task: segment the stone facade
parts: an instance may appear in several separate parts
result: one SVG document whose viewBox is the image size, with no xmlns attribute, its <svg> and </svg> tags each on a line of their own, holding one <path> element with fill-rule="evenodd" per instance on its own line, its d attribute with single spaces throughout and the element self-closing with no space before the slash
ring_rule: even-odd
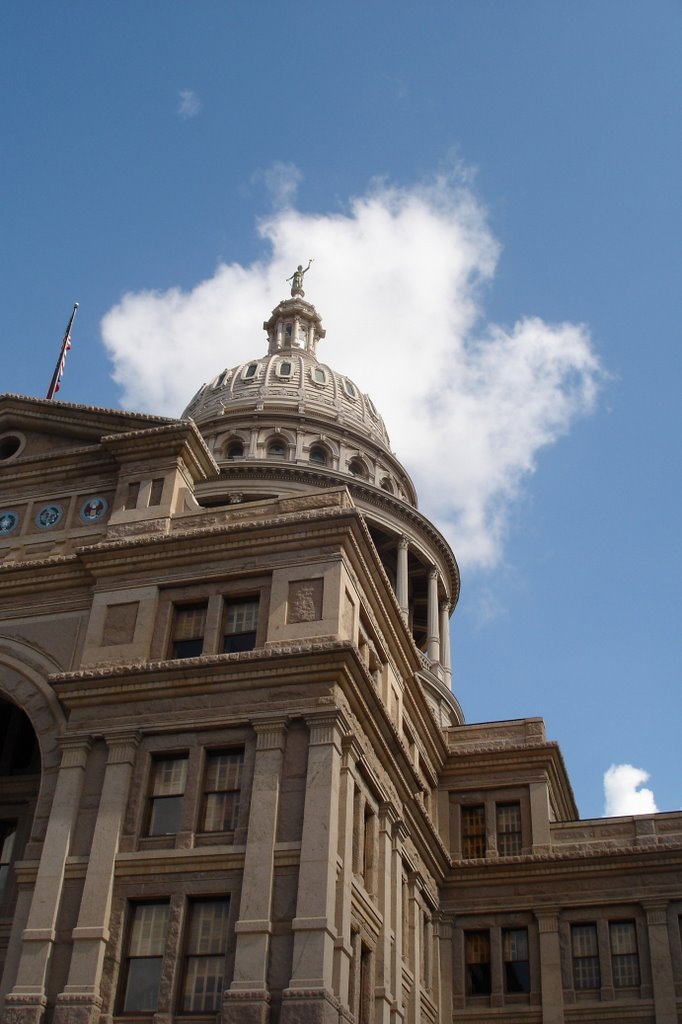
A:
<svg viewBox="0 0 682 1024">
<path fill-rule="evenodd" d="M 460 593 L 457 565 L 445 540 L 417 509 L 413 485 L 394 456 L 375 406 L 352 382 L 316 361 L 323 330 L 316 309 L 299 296 L 281 302 L 267 322 L 268 354 L 222 373 L 192 399 L 185 419 L 171 420 L 11 396 L 0 397 L 0 828 L 0 1020 L 12 1024 L 186 1024 L 196 1021 L 230 1024 L 434 1024 L 440 1022 L 673 1024 L 682 1020 L 682 813 L 580 821 L 560 753 L 538 719 L 467 725 L 451 689 L 448 621 Z"/>
</svg>

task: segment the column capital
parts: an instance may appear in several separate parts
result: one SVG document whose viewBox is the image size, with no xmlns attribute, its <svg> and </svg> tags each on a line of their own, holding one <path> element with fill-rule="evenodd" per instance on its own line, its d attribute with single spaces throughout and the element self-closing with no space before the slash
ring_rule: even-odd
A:
<svg viewBox="0 0 682 1024">
<path fill-rule="evenodd" d="M 557 932 L 559 925 L 559 915 L 558 908 L 547 908 L 533 911 L 538 922 L 538 928 L 540 934 L 544 933 Z"/>
<path fill-rule="evenodd" d="M 450 605 L 450 601 L 447 596 L 440 599 L 440 603 L 439 605 L 441 612 L 445 612 L 449 613 Z"/>
<path fill-rule="evenodd" d="M 255 719 L 251 722 L 256 735 L 256 751 L 267 750 L 283 749 L 284 745 L 285 734 L 289 719 L 288 715 L 273 715 Z"/>
<path fill-rule="evenodd" d="M 363 751 L 354 734 L 348 733 L 342 737 L 341 746 L 342 744 L 343 763 L 342 768 L 352 768 L 363 756 Z"/>
<path fill-rule="evenodd" d="M 351 733 L 351 724 L 343 711 L 339 708 L 332 708 L 314 712 L 306 713 L 305 719 L 310 731 L 309 745 L 326 745 L 336 742 L 340 750 L 342 735 Z"/>
<path fill-rule="evenodd" d="M 440 576 L 438 568 L 435 566 L 430 566 L 428 573 L 429 580 L 438 580 Z"/>
<path fill-rule="evenodd" d="M 87 761 L 87 756 L 92 746 L 92 736 L 74 736 L 66 735 L 59 738 L 59 744 L 62 754 L 60 768 L 84 768 Z"/>
<path fill-rule="evenodd" d="M 133 763 L 136 750 L 141 740 L 141 732 L 137 730 L 116 730 L 105 733 L 104 738 L 108 748 L 107 764 L 116 764 Z"/>
<path fill-rule="evenodd" d="M 667 925 L 667 912 L 669 901 L 665 899 L 652 900 L 642 901 L 642 906 L 645 911 L 648 925 Z"/>
<path fill-rule="evenodd" d="M 409 540 L 406 534 L 401 534 L 398 540 L 398 548 L 406 551 L 409 547 Z"/>
</svg>

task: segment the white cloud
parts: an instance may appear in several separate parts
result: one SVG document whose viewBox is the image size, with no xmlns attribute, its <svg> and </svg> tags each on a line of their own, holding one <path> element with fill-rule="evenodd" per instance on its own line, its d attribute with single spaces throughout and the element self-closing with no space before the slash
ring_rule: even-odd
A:
<svg viewBox="0 0 682 1024">
<path fill-rule="evenodd" d="M 292 162 L 276 161 L 264 171 L 257 171 L 253 176 L 252 181 L 263 181 L 269 194 L 272 206 L 276 210 L 282 210 L 291 206 L 295 198 L 302 176 L 300 171 Z"/>
<path fill-rule="evenodd" d="M 192 289 L 128 294 L 103 319 L 102 332 L 126 406 L 178 415 L 198 386 L 221 370 L 266 351 L 261 325 L 272 307 L 289 293 L 285 281 L 298 263 L 316 259 L 305 281 L 306 294 L 322 314 L 328 334 L 318 353 L 321 360 L 348 374 L 371 395 L 385 419 L 395 451 L 415 480 L 422 507 L 448 535 L 461 564 L 491 566 L 499 560 L 509 512 L 525 478 L 534 471 L 539 450 L 567 432 L 575 418 L 592 410 L 602 373 L 585 328 L 571 323 L 549 324 L 536 317 L 524 317 L 508 328 L 482 321 L 481 287 L 492 280 L 499 252 L 481 207 L 462 176 L 451 175 L 405 189 L 377 182 L 342 213 L 305 214 L 284 203 L 258 225 L 270 249 L 266 258 L 251 265 L 220 265 L 213 276 Z M 273 167 L 274 180 L 286 183 L 280 194 L 291 199 L 298 174 Z"/>
<path fill-rule="evenodd" d="M 201 111 L 201 101 L 197 94 L 193 91 L 188 89 L 184 89 L 179 92 L 179 101 L 177 111 L 179 115 L 182 119 L 186 119 L 194 117 Z"/>
<path fill-rule="evenodd" d="M 655 813 L 657 809 L 653 791 L 647 788 L 641 788 L 650 778 L 649 773 L 630 764 L 613 765 L 605 772 L 604 777 L 605 809 L 603 813 L 607 816 L 616 816 Z"/>
</svg>

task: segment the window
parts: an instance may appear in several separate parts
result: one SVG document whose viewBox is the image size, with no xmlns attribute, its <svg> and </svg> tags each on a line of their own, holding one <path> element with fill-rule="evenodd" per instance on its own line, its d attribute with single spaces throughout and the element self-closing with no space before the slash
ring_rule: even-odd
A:
<svg viewBox="0 0 682 1024">
<path fill-rule="evenodd" d="M 237 824 L 243 763 L 243 751 L 220 751 L 208 753 L 206 760 L 204 791 L 204 802 L 201 821 L 201 829 L 205 832 L 233 831 Z"/>
<path fill-rule="evenodd" d="M 279 364 L 278 372 L 279 376 L 284 377 L 290 377 L 292 370 L 292 363 L 288 361 L 284 361 Z"/>
<path fill-rule="evenodd" d="M 347 378 L 343 378 L 343 383 L 345 392 L 350 398 L 355 399 L 357 394 L 354 384 Z"/>
<path fill-rule="evenodd" d="M 16 821 L 0 821 L 0 901 L 4 900 L 6 894 L 9 872 L 13 854 L 16 835 Z"/>
<path fill-rule="evenodd" d="M 242 441 L 234 441 L 228 445 L 227 452 L 227 459 L 235 459 L 242 458 L 244 454 L 244 447 Z"/>
<path fill-rule="evenodd" d="M 505 992 L 510 993 L 528 993 L 530 989 L 530 977 L 528 947 L 528 932 L 526 928 L 503 929 L 502 935 L 503 943 L 504 977 Z"/>
<path fill-rule="evenodd" d="M 474 806 L 462 807 L 461 812 L 462 834 L 462 858 L 467 859 L 483 858 L 486 854 L 486 837 L 485 808 L 483 804 Z"/>
<path fill-rule="evenodd" d="M 219 1010 L 222 996 L 225 954 L 227 942 L 228 899 L 193 900 L 189 906 L 189 919 L 187 935 L 184 976 L 181 998 L 181 1011 L 187 1013 L 198 1013 L 215 1012 Z"/>
<path fill-rule="evenodd" d="M 176 605 L 174 609 L 171 642 L 171 657 L 176 659 L 200 656 L 202 654 L 207 608 L 207 602 L 196 604 Z"/>
<path fill-rule="evenodd" d="M 256 635 L 259 601 L 257 597 L 244 600 L 226 602 L 225 607 L 223 649 L 224 653 L 232 653 L 251 650 L 256 647 Z"/>
<path fill-rule="evenodd" d="M 128 484 L 126 497 L 124 505 L 124 510 L 131 510 L 136 508 L 140 487 L 140 482 L 132 482 Z"/>
<path fill-rule="evenodd" d="M 355 458 L 350 461 L 348 468 L 351 474 L 357 476 L 366 477 L 367 473 L 366 469 L 363 463 L 360 459 Z"/>
<path fill-rule="evenodd" d="M 325 370 L 318 366 L 313 368 L 312 374 L 312 378 L 315 383 L 323 385 L 326 383 L 326 375 Z"/>
<path fill-rule="evenodd" d="M 245 368 L 243 375 L 244 379 L 251 379 L 256 376 L 257 367 L 257 363 L 251 363 Z"/>
<path fill-rule="evenodd" d="M 465 933 L 466 983 L 466 992 L 467 996 L 489 995 L 491 991 L 490 942 L 489 931 L 472 931 Z"/>
<path fill-rule="evenodd" d="M 327 455 L 325 449 L 318 445 L 310 447 L 309 460 L 313 463 L 324 465 L 327 463 Z"/>
<path fill-rule="evenodd" d="M 152 480 L 149 503 L 149 507 L 157 506 L 161 504 L 164 482 L 164 478 L 159 478 Z"/>
<path fill-rule="evenodd" d="M 187 772 L 187 755 L 157 758 L 153 763 L 150 796 L 149 819 L 147 834 L 151 836 L 171 835 L 178 832 Z"/>
<path fill-rule="evenodd" d="M 609 923 L 609 930 L 611 949 L 613 980 L 615 988 L 634 987 L 640 985 L 640 974 L 635 925 L 634 921 L 619 921 Z"/>
<path fill-rule="evenodd" d="M 169 904 L 165 902 L 138 904 L 132 907 L 128 947 L 123 978 L 124 985 L 122 1007 L 123 1013 L 152 1012 L 157 1009 L 161 968 L 165 946 Z"/>
<path fill-rule="evenodd" d="M 573 975 L 574 989 L 579 990 L 597 989 L 601 987 L 601 978 L 598 951 L 597 930 L 596 923 L 576 924 L 571 926 L 571 942 L 573 965 Z"/>
<path fill-rule="evenodd" d="M 273 458 L 284 459 L 287 453 L 286 446 L 284 442 L 280 440 L 272 440 L 267 447 L 267 452 L 268 456 Z"/>
<path fill-rule="evenodd" d="M 496 805 L 497 848 L 500 856 L 511 856 L 520 854 L 522 849 L 521 812 L 520 803 L 506 803 Z"/>
</svg>

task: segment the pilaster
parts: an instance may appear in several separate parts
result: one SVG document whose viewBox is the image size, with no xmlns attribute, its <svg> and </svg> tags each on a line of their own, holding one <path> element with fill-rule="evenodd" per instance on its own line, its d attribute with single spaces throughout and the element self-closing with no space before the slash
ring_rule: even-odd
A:
<svg viewBox="0 0 682 1024">
<path fill-rule="evenodd" d="M 266 1024 L 270 1014 L 270 997 L 267 988 L 267 976 L 270 940 L 272 932 L 272 900 L 274 881 L 274 858 L 287 718 L 282 715 L 253 722 L 256 733 L 256 750 L 239 919 L 235 926 L 236 942 L 234 975 L 230 989 L 224 994 L 223 1011 L 223 1024 Z"/>
<path fill-rule="evenodd" d="M 563 1024 L 564 1019 L 563 1004 L 563 993 L 561 969 L 561 959 L 558 912 L 554 910 L 536 911 L 538 924 L 543 1024 Z"/>
<path fill-rule="evenodd" d="M 656 1024 L 677 1024 L 676 998 L 667 919 L 667 901 L 661 900 L 644 903 L 647 923 Z"/>
</svg>

